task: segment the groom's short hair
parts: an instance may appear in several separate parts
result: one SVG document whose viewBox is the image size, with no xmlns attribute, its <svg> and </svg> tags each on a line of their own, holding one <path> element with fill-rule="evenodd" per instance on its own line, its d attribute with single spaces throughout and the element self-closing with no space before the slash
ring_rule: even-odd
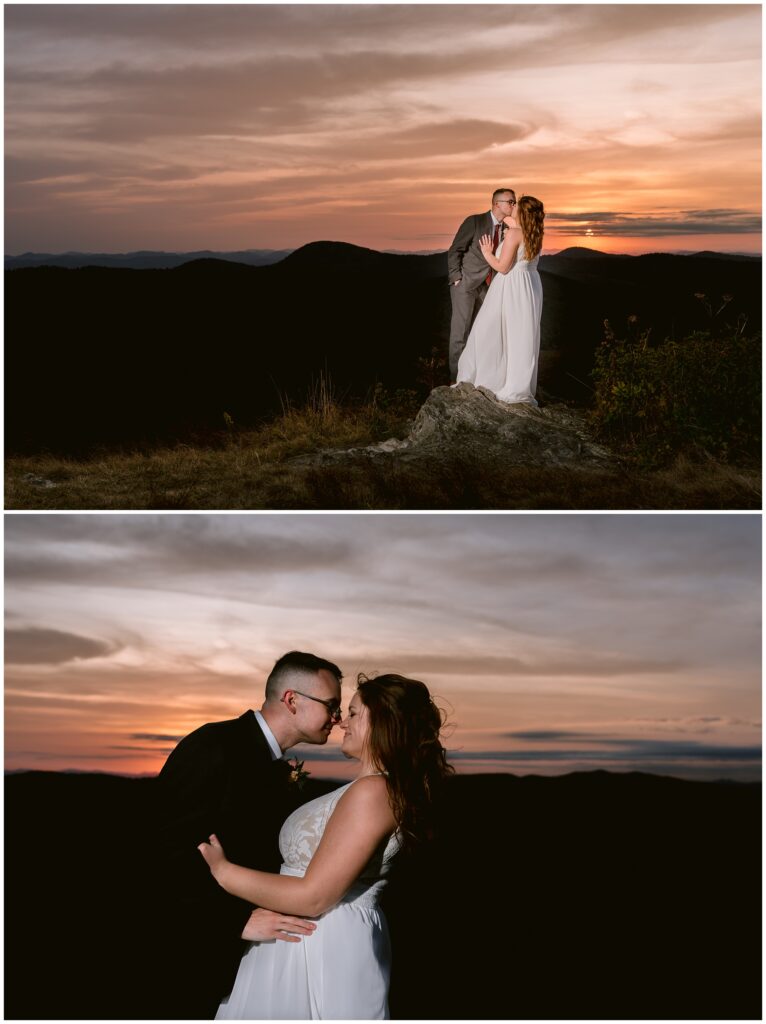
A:
<svg viewBox="0 0 766 1024">
<path fill-rule="evenodd" d="M 277 660 L 267 679 L 265 693 L 266 699 L 278 699 L 292 676 L 296 675 L 307 675 L 314 676 L 320 671 L 324 670 L 332 674 L 340 684 L 342 677 L 342 673 L 339 667 L 327 660 L 306 652 L 292 651 L 287 653 Z"/>
<path fill-rule="evenodd" d="M 515 200 L 515 191 L 511 188 L 498 188 L 493 192 L 492 197 L 492 204 L 494 205 L 497 200 L 498 196 L 499 196 L 505 193 L 510 193 Z"/>
</svg>

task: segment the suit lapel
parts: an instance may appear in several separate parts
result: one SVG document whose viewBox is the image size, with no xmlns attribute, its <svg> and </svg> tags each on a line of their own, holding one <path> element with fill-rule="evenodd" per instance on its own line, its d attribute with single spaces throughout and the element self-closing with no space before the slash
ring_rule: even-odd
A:
<svg viewBox="0 0 766 1024">
<path fill-rule="evenodd" d="M 228 754 L 233 774 L 231 784 L 233 788 L 243 793 L 247 792 L 254 785 L 258 785 L 268 775 L 272 760 L 271 751 L 252 710 L 246 712 L 233 722 L 237 730 L 231 734 L 231 742 L 228 747 Z"/>
<path fill-rule="evenodd" d="M 252 710 L 248 710 L 238 719 L 242 726 L 242 732 L 248 747 L 259 767 L 268 766 L 273 760 L 271 749 L 261 728 Z"/>
<path fill-rule="evenodd" d="M 249 710 L 231 723 L 233 727 L 226 750 L 227 764 L 227 776 L 220 816 L 219 833 L 227 853 L 234 863 L 265 870 L 277 870 L 280 861 L 277 840 L 280 828 L 289 810 L 287 803 L 287 785 L 280 782 L 272 772 L 272 753 L 253 712 Z"/>
<path fill-rule="evenodd" d="M 298 787 L 291 785 L 292 768 L 286 761 L 274 758 L 270 747 L 253 711 L 249 710 L 240 717 L 252 768 L 257 772 L 259 780 L 267 787 L 266 797 L 275 799 L 282 802 L 287 798 L 291 801 L 298 792 Z"/>
</svg>

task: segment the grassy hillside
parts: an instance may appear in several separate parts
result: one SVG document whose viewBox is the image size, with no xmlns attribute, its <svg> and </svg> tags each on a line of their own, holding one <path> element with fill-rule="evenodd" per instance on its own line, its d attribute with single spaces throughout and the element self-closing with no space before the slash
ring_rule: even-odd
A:
<svg viewBox="0 0 766 1024">
<path fill-rule="evenodd" d="M 204 443 L 159 447 L 151 451 L 103 452 L 89 459 L 69 459 L 51 454 L 10 458 L 6 463 L 6 507 L 12 509 L 395 509 L 581 509 L 626 508 L 713 509 L 761 507 L 760 474 L 757 464 L 728 464 L 701 452 L 681 452 L 657 467 L 631 460 L 617 461 L 613 469 L 600 471 L 563 467 L 487 467 L 465 457 L 458 446 L 426 474 L 421 467 L 392 459 L 319 466 L 295 460 L 324 449 L 351 449 L 406 435 L 420 403 L 416 391 L 400 391 L 392 396 L 379 388 L 366 403 L 350 405 L 336 401 L 329 386 L 318 386 L 302 408 L 288 410 L 256 431 L 239 430 L 234 426 Z"/>
</svg>

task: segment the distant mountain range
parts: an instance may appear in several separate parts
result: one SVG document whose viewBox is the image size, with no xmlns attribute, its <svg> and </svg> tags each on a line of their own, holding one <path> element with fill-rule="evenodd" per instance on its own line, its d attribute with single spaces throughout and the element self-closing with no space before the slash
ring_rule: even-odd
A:
<svg viewBox="0 0 766 1024">
<path fill-rule="evenodd" d="M 203 439 L 222 429 L 226 413 L 239 428 L 255 425 L 290 403 L 299 405 L 320 374 L 330 375 L 337 395 L 363 399 L 378 383 L 391 390 L 411 389 L 424 398 L 431 386 L 448 382 L 446 362 L 450 315 L 446 254 L 388 254 L 343 242 L 313 242 L 291 252 L 251 253 L 251 257 L 271 260 L 258 265 L 204 253 L 164 269 L 135 269 L 118 266 L 24 266 L 6 272 L 6 445 L 9 452 L 48 450 L 82 455 L 102 446 L 139 446 Z M 630 257 L 572 248 L 539 260 L 544 292 L 540 386 L 553 396 L 585 404 L 590 399 L 589 373 L 607 321 L 624 334 L 629 316 L 637 318 L 635 328 L 659 339 L 709 327 L 711 321 L 699 294 L 717 306 L 722 295 L 733 295 L 722 318 L 759 332 L 761 316 L 761 260 L 708 253 L 691 256 L 652 254 Z"/>
<path fill-rule="evenodd" d="M 265 266 L 280 262 L 296 249 L 252 249 L 227 252 L 204 250 L 188 252 L 171 252 L 144 250 L 126 253 L 89 253 L 73 251 L 58 254 L 29 252 L 18 255 L 5 255 L 4 264 L 6 271 L 28 267 L 52 266 L 73 269 L 96 266 L 129 269 L 172 269 L 193 261 L 204 259 L 213 259 L 253 266 Z M 548 255 L 572 258 L 582 258 L 612 255 L 585 247 L 571 247 Z M 760 260 L 759 256 L 710 252 L 706 251 L 697 253 L 690 251 L 685 253 L 673 253 L 673 255 L 693 255 L 710 258 L 738 260 Z M 445 250 L 421 250 L 413 253 L 400 250 L 385 250 L 385 254 L 411 256 L 435 255 Z M 618 258 L 634 258 L 626 255 Z"/>
<path fill-rule="evenodd" d="M 203 259 L 216 259 L 253 266 L 265 266 L 278 262 L 291 253 L 292 249 L 278 250 L 265 249 L 222 252 L 206 250 L 190 252 L 138 251 L 126 253 L 96 253 L 68 252 L 57 254 L 27 252 L 17 256 L 5 255 L 5 269 L 9 270 L 27 267 L 52 266 L 74 269 L 92 266 L 131 269 L 172 269 L 194 260 Z"/>
</svg>

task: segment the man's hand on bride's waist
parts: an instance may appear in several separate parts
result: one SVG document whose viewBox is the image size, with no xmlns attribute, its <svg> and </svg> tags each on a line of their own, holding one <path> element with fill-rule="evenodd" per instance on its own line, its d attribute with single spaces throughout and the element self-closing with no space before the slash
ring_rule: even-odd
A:
<svg viewBox="0 0 766 1024">
<path fill-rule="evenodd" d="M 280 940 L 290 942 L 301 942 L 300 935 L 311 935 L 316 928 L 316 924 L 308 919 L 286 915 L 256 907 L 251 914 L 241 934 L 241 938 L 252 942 L 259 941 Z"/>
</svg>

